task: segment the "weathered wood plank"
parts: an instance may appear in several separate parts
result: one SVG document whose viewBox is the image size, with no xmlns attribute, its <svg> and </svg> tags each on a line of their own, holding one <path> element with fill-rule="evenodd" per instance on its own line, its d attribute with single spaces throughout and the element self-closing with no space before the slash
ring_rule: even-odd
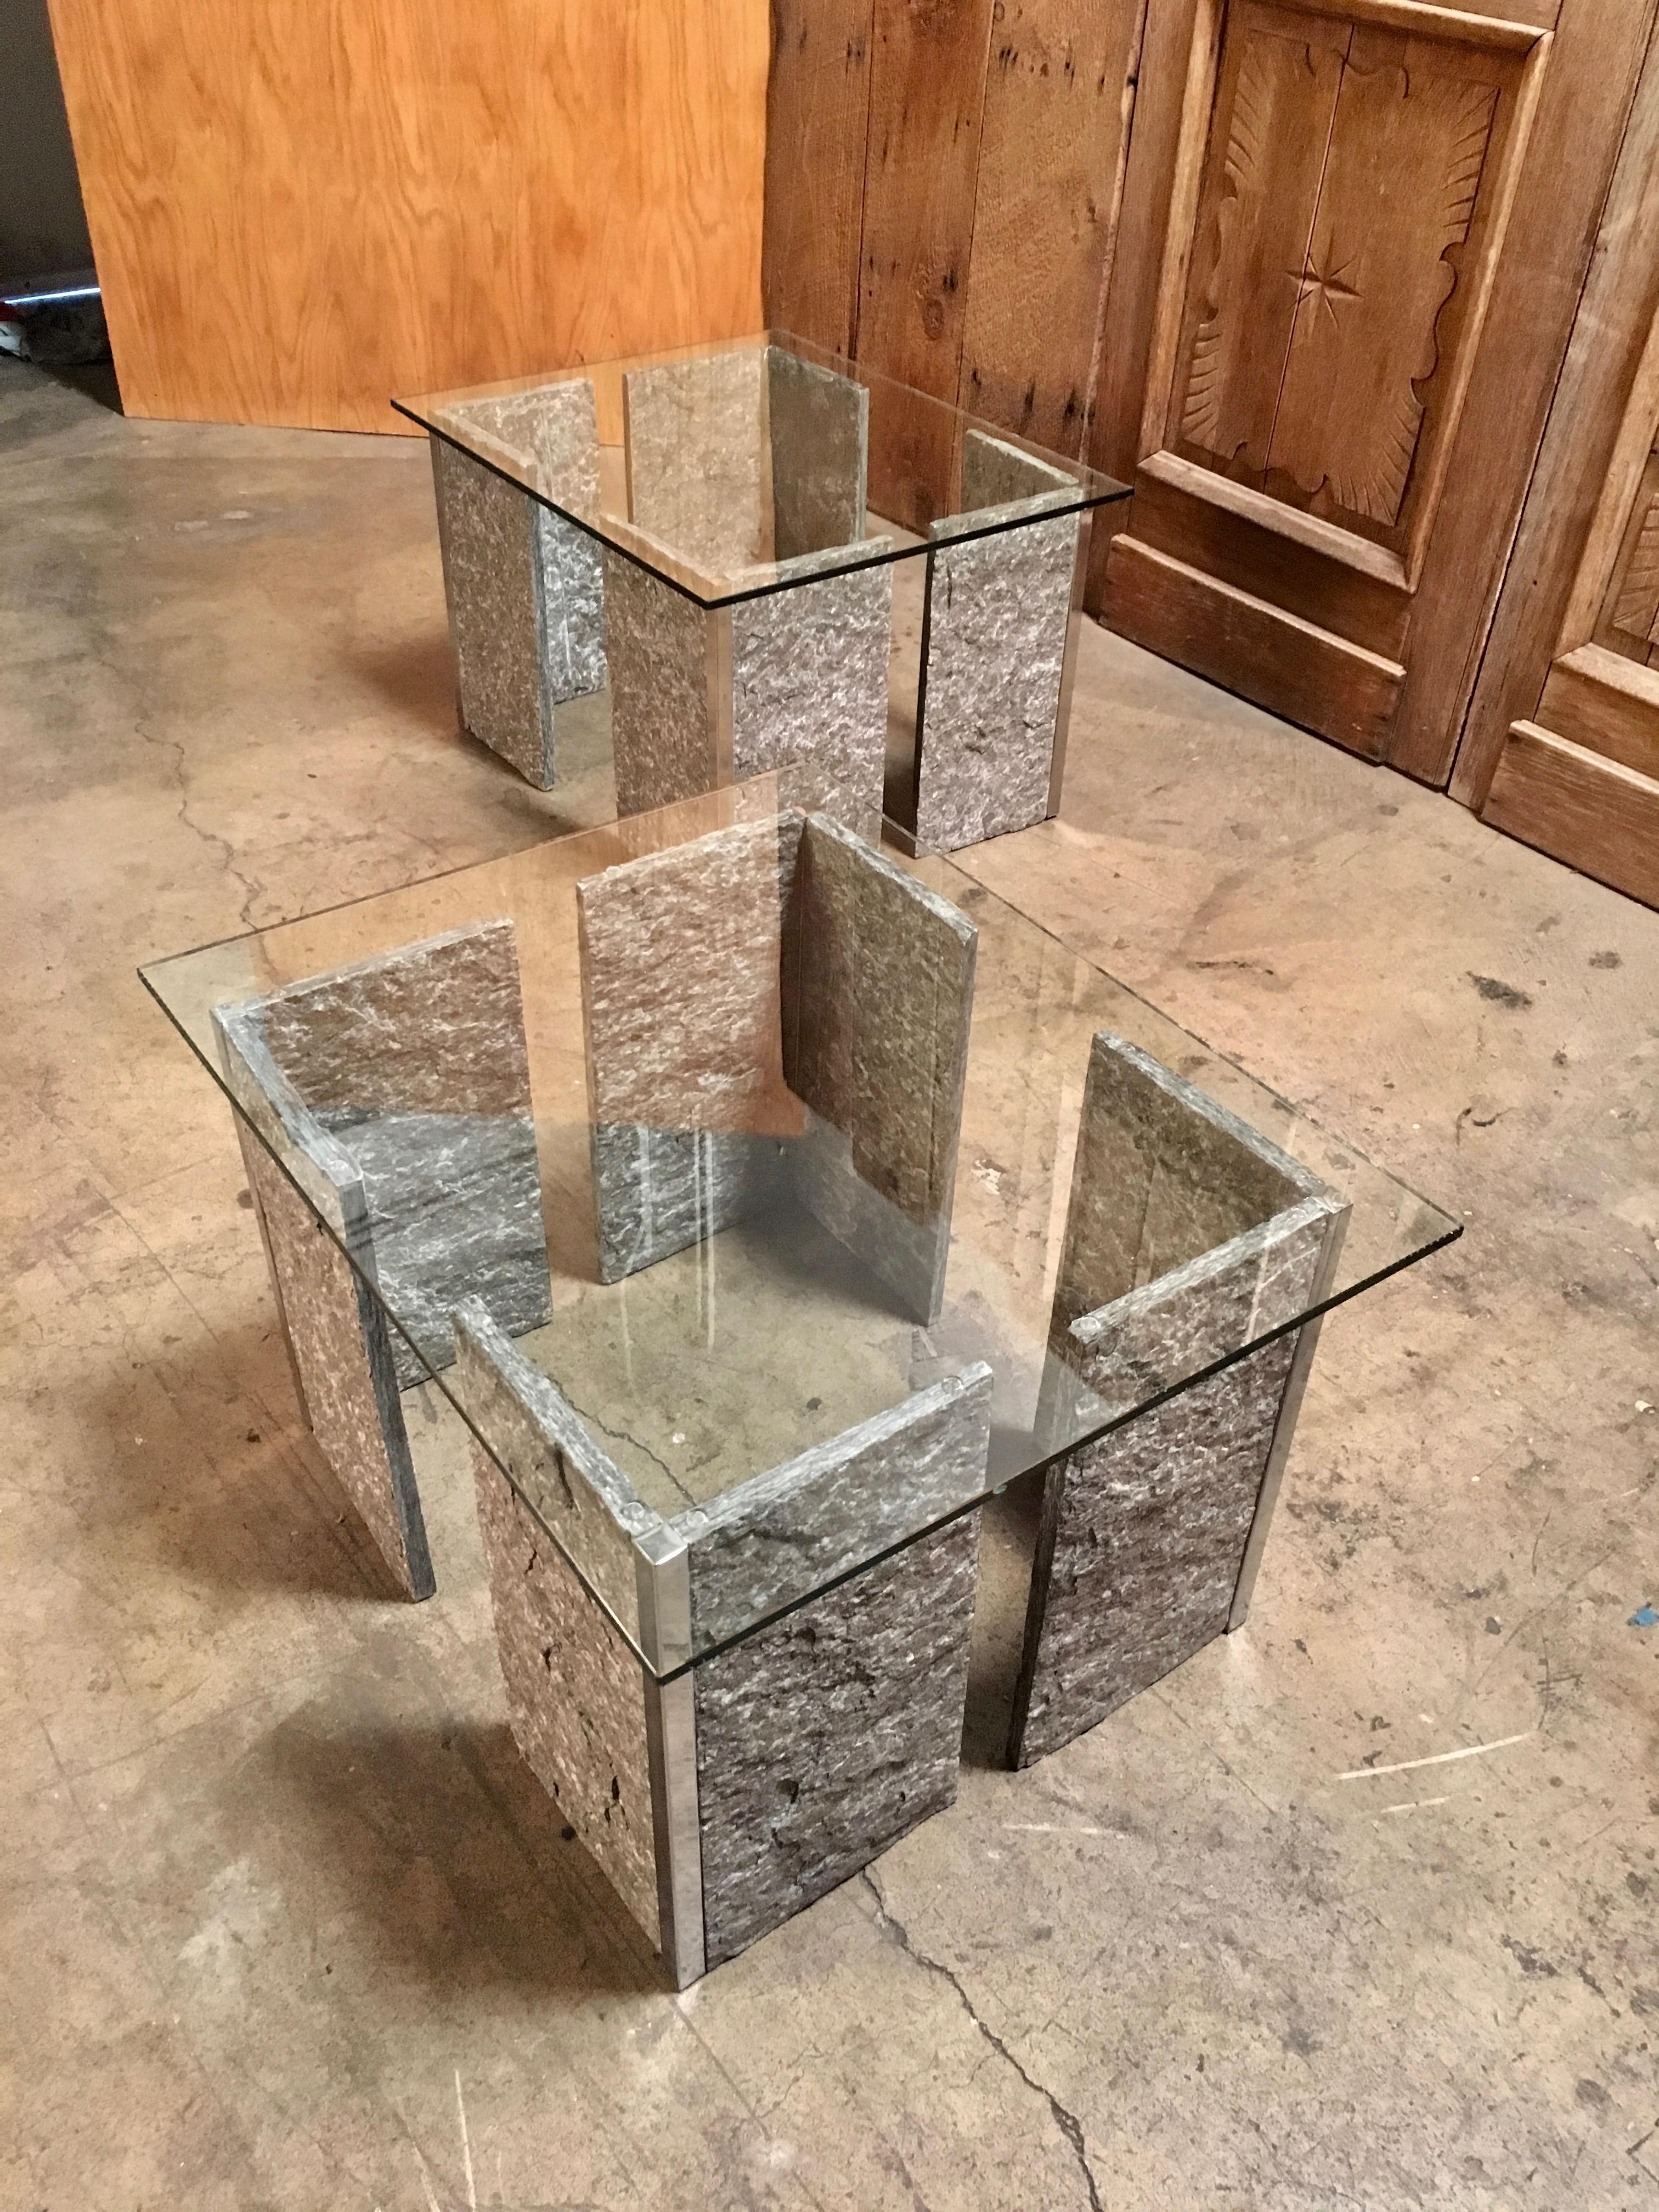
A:
<svg viewBox="0 0 1659 2212">
<path fill-rule="evenodd" d="M 876 0 L 864 208 L 858 338 L 860 364 L 953 405 L 958 390 L 993 0 Z M 950 408 L 908 408 L 890 394 L 872 408 L 869 473 L 870 502 L 877 513 L 920 530 L 949 505 L 952 451 Z"/>
<path fill-rule="evenodd" d="M 1401 665 L 1129 538 L 1113 539 L 1108 565 L 1105 619 L 1113 629 L 1370 759 L 1380 756 L 1404 674 Z"/>
<path fill-rule="evenodd" d="M 1095 380 L 1103 291 L 1113 248 L 1134 88 L 1132 81 L 1147 0 L 1002 0 L 992 24 L 960 385 L 960 405 L 1055 450 L 1079 458 L 1085 448 Z"/>
<path fill-rule="evenodd" d="M 874 0 L 772 0 L 763 248 L 763 295 L 768 325 L 803 336 L 836 354 L 851 356 L 856 346 Z"/>
<path fill-rule="evenodd" d="M 1507 232 L 1510 246 L 1499 264 L 1456 434 L 1447 459 L 1446 487 L 1422 562 L 1406 682 L 1388 755 L 1393 764 L 1431 784 L 1447 781 L 1586 275 L 1655 13 L 1652 0 L 1566 0 L 1553 38 Z"/>
<path fill-rule="evenodd" d="M 1549 672 L 1535 719 L 1546 730 L 1659 781 L 1659 672 L 1594 644 L 1581 648 L 1556 663 Z"/>
</svg>

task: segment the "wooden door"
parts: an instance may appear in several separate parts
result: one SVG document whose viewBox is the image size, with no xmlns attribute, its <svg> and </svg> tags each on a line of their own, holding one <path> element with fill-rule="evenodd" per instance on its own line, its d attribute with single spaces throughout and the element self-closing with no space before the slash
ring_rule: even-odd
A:
<svg viewBox="0 0 1659 2212">
<path fill-rule="evenodd" d="M 1659 906 L 1659 40 L 1650 50 L 1600 231 L 1594 274 L 1586 287 L 1476 689 L 1451 787 L 1491 823 L 1653 905 Z"/>
<path fill-rule="evenodd" d="M 1164 206 L 1151 309 L 1121 248 L 1104 327 L 1130 350 L 1094 428 L 1093 458 L 1136 484 L 1127 526 L 1104 552 L 1096 599 L 1110 626 L 1364 755 L 1444 782 L 1583 276 L 1653 9 L 1643 0 L 1502 0 L 1496 14 L 1388 0 L 1188 0 L 1178 93 L 1174 57 L 1143 67 L 1125 191 L 1123 233 Z M 1161 21 L 1166 47 L 1182 5 L 1172 0 Z M 1126 421 L 1139 386 L 1138 429 Z"/>
</svg>

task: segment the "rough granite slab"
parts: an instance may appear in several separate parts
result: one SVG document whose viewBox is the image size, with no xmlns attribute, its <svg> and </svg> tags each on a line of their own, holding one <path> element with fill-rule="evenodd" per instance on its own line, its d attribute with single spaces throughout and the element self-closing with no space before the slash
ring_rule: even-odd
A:
<svg viewBox="0 0 1659 2212">
<path fill-rule="evenodd" d="M 553 781 L 551 728 L 544 715 L 538 603 L 542 585 L 532 523 L 534 504 L 526 491 L 434 435 L 429 441 L 445 591 L 456 662 L 459 716 L 466 732 L 507 760 L 532 784 L 544 789 Z"/>
<path fill-rule="evenodd" d="M 1077 495 L 1073 479 L 1002 442 L 970 429 L 964 440 L 963 514 L 933 525 L 924 628 L 916 773 L 916 840 L 926 849 L 947 851 L 1033 824 L 1047 816 L 1079 527 L 1076 514 L 1031 520 L 1058 498 Z M 1018 525 L 963 543 L 951 543 L 953 531 L 993 521 Z"/>
<path fill-rule="evenodd" d="M 780 844 L 790 829 L 771 818 L 731 827 L 586 878 L 577 885 L 579 949 L 602 1279 L 613 1280 L 722 1227 L 772 1193 L 775 1139 L 799 1130 L 802 1115 L 784 1085 L 781 1048 Z"/>
<path fill-rule="evenodd" d="M 766 349 L 749 349 L 635 370 L 623 377 L 630 520 L 691 566 L 716 576 L 773 557 L 770 465 L 765 431 Z"/>
<path fill-rule="evenodd" d="M 550 1287 L 514 925 L 501 921 L 458 929 L 289 987 L 240 1008 L 241 1036 L 258 1035 L 283 1081 L 362 1181 L 374 1271 L 385 1298 L 414 1345 L 394 1330 L 392 1350 L 400 1384 L 406 1388 L 452 1358 L 448 1312 L 468 1290 L 480 1291 L 507 1328 L 519 1333 L 540 1326 L 550 1315 Z"/>
<path fill-rule="evenodd" d="M 394 1331 L 392 1349 L 401 1388 L 444 1369 L 454 1357 L 449 1316 L 459 1297 L 475 1293 L 510 1336 L 537 1329 L 550 1318 L 550 1280 L 534 1123 L 527 1117 L 384 1114 L 368 1120 L 336 1115 L 322 1117 L 359 1170 L 367 1200 L 377 1277 L 383 1297 L 413 1344 Z"/>
<path fill-rule="evenodd" d="M 1028 1612 L 1025 1651 L 1010 1735 L 1009 1762 L 1021 1767 L 1070 1741 L 1224 1632 L 1296 1345 L 1287 1335 L 1178 1395 L 1048 1470 Z"/>
<path fill-rule="evenodd" d="M 595 510 L 599 495 L 599 447 L 594 387 L 585 378 L 462 404 L 444 411 L 438 422 L 467 441 L 497 449 L 503 462 L 548 497 L 584 514 Z M 554 705 L 603 689 L 607 680 L 604 653 L 602 570 L 597 541 L 562 517 L 532 502 L 531 522 L 544 700 L 542 719 L 548 782 L 551 784 Z"/>
<path fill-rule="evenodd" d="M 607 546 L 603 551 L 606 651 L 611 678 L 612 744 L 618 815 L 626 816 L 665 806 L 714 790 L 720 781 L 710 682 L 710 624 L 718 618 L 635 561 Z"/>
<path fill-rule="evenodd" d="M 909 1311 L 925 1325 L 936 1317 L 942 1299 L 973 996 L 977 933 L 967 918 L 825 815 L 807 819 L 789 885 L 785 965 L 793 982 L 786 1018 L 783 1070 L 793 1092 L 846 1139 L 852 1176 L 931 1238 L 931 1262 L 910 1279 L 905 1291 Z M 845 1204 L 831 1204 L 822 1173 L 826 1154 L 820 1146 L 799 1194 L 830 1231 L 874 1216 L 860 1193 L 848 1192 Z M 891 1259 L 895 1244 L 884 1231 L 866 1255 L 872 1268 Z"/>
<path fill-rule="evenodd" d="M 1333 1195 L 1309 1170 L 1191 1084 L 1109 1031 L 1100 1031 L 1092 1041 L 1054 1305 L 1054 1330 L 1203 1255 L 1306 1198 Z"/>
<path fill-rule="evenodd" d="M 891 567 L 883 566 L 804 581 L 732 607 L 732 774 L 737 781 L 796 763 L 804 773 L 790 789 L 796 805 L 829 813 L 872 842 L 880 837 L 891 623 Z M 780 565 L 780 573 L 810 579 L 821 556 L 808 556 Z M 872 552 L 891 541 L 870 540 Z"/>
<path fill-rule="evenodd" d="M 647 1680 L 636 1656 L 518 1497 L 489 1454 L 474 1442 L 473 1462 L 498 1647 L 514 1735 L 526 1761 L 654 1946 L 660 1942 L 651 1772 L 647 1730 Z"/>
<path fill-rule="evenodd" d="M 710 1967 L 732 1957 L 858 1871 L 912 1827 L 951 1803 L 957 1790 L 981 1516 L 974 1511 L 694 1669 L 706 1960 Z"/>
<path fill-rule="evenodd" d="M 1168 1389 L 1178 1394 L 1049 1468 L 1029 1600 L 1024 1656 L 1011 1729 L 1010 1760 L 1021 1765 L 1073 1738 L 1226 1629 L 1297 1341 L 1292 1331 L 1183 1390 L 1182 1382 L 1305 1311 L 1341 1200 L 1316 1185 L 1316 1192 L 1171 1272 L 1077 1319 L 1055 1341 L 1044 1377 L 1037 1425 L 1051 1449 Z"/>
<path fill-rule="evenodd" d="M 1340 1201 L 1328 1196 L 1306 1200 L 1161 1278 L 1080 1317 L 1054 1340 L 1042 1380 L 1036 1425 L 1048 1449 L 1057 1450 L 1094 1425 L 1124 1413 L 1300 1316 L 1311 1297 L 1334 1216 L 1346 1212 Z"/>
<path fill-rule="evenodd" d="M 256 1136 L 246 1136 L 242 1149 L 252 1191 L 260 1212 L 280 1309 L 286 1323 L 306 1413 L 317 1443 L 399 1587 L 416 1601 L 430 1596 L 435 1586 L 383 1313 L 302 1195 L 289 1182 Z M 354 1204 L 350 1190 L 341 1194 L 343 1209 Z"/>
<path fill-rule="evenodd" d="M 287 987 L 247 1004 L 244 1011 L 256 1018 L 273 1059 L 312 1112 L 529 1115 L 530 1079 L 514 924 L 503 919 L 458 928 Z"/>
<path fill-rule="evenodd" d="M 858 542 L 864 537 L 867 498 L 868 392 L 857 382 L 778 347 L 767 347 L 765 357 L 774 523 L 774 558 L 781 562 L 803 554 Z"/>
<path fill-rule="evenodd" d="M 784 1165 L 781 1139 L 703 1130 L 665 1131 L 641 1126 L 595 1123 L 592 1128 L 591 1146 L 599 1242 L 599 1281 L 611 1284 L 724 1230 L 772 1202 L 781 1186 Z"/>
<path fill-rule="evenodd" d="M 511 1343 L 477 1300 L 467 1299 L 453 1316 L 458 1350 L 452 1388 L 469 1419 L 556 1540 L 629 1637 L 638 1640 L 641 1632 L 635 1540 L 661 1528 L 661 1517 L 645 1504 L 555 1385 Z"/>
<path fill-rule="evenodd" d="M 975 1497 L 986 1485 L 992 1370 L 981 1361 L 720 1497 L 677 1516 L 669 1525 L 688 1547 L 693 1649 L 707 1648 L 799 1599 Z"/>
</svg>

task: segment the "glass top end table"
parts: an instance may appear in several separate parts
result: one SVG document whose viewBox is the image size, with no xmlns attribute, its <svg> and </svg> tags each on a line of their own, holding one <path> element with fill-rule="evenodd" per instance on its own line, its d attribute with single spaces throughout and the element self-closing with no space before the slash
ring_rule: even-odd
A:
<svg viewBox="0 0 1659 2212">
<path fill-rule="evenodd" d="M 788 332 L 771 332 L 581 365 L 565 370 L 394 399 L 393 408 L 430 434 L 511 479 L 561 517 L 709 608 L 791 587 L 805 572 L 817 575 L 922 557 L 942 537 L 957 543 L 1017 529 L 1036 517 L 1081 514 L 1128 498 L 1132 488 L 1085 465 Z"/>
<path fill-rule="evenodd" d="M 830 1553 L 740 1627 L 745 1635 L 851 1566 L 1144 1413 L 1453 1240 L 1462 1225 L 1042 930 L 950 859 L 879 853 L 829 820 L 786 807 L 769 778 L 148 965 L 142 978 L 383 1313 L 402 1388 L 434 1379 L 514 1482 L 525 1480 L 493 1396 L 455 1357 L 455 1313 L 468 1301 L 591 1425 L 644 1510 L 671 1523 L 981 1362 L 990 1369 L 985 1464 L 951 1491 L 900 1498 L 857 1560 Z M 1217 1313 L 1168 1320 L 1188 1274 L 1202 1287 L 1241 1237 L 1244 1271 Z M 1290 1213 L 1320 1264 L 1276 1289 L 1278 1221 Z M 1085 1379 L 1075 1331 L 1098 1353 L 1103 1311 L 1118 1363 Z M 729 1623 L 667 1662 L 671 1668 L 725 1638 Z M 337 1193 L 362 1186 L 350 1220 Z M 639 1645 L 630 1605 L 618 1625 Z"/>
<path fill-rule="evenodd" d="M 433 1382 L 467 1425 L 507 1706 L 522 1753 L 682 1987 L 847 1877 L 956 1792 L 984 1504 L 1026 1474 L 1042 1490 L 1007 1753 L 1017 1766 L 1058 1748 L 1245 1616 L 1322 1316 L 1454 1240 L 1460 1224 L 1060 943 L 951 860 L 883 851 L 792 795 L 789 775 L 769 776 L 149 965 L 142 979 L 231 1101 L 305 1416 L 405 1594 L 434 1589 L 403 1397 Z"/>
<path fill-rule="evenodd" d="M 619 812 L 644 811 L 795 763 L 816 767 L 815 801 L 864 836 L 878 836 L 883 816 L 908 849 L 951 850 L 1047 817 L 1059 806 L 1091 513 L 1130 495 L 1126 484 L 782 331 L 753 337 L 393 402 L 428 433 L 462 726 L 546 789 L 610 735 Z"/>
</svg>

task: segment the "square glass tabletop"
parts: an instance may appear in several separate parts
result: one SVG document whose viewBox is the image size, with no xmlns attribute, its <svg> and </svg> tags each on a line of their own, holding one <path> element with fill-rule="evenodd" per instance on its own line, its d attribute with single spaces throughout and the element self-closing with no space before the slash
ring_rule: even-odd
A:
<svg viewBox="0 0 1659 2212">
<path fill-rule="evenodd" d="M 769 333 L 579 367 L 557 373 L 398 399 L 393 407 L 438 440 L 528 492 L 554 516 L 647 569 L 705 608 L 726 606 L 824 578 L 925 555 L 932 546 L 986 538 L 1127 498 L 1129 486 L 787 332 Z"/>
<path fill-rule="evenodd" d="M 1127 1424 L 1455 1239 L 1461 1224 L 1020 914 L 958 861 L 879 852 L 765 778 L 149 964 L 142 979 L 232 1103 L 258 1150 L 348 1259 L 392 1346 L 398 1387 L 435 1382 L 636 1655 L 662 1680 L 956 1518 L 1018 1477 Z M 641 1620 L 633 1567 L 695 1543 L 716 1546 L 729 1571 L 672 1632 Z M 930 1421 L 964 1390 L 989 1403 L 989 1455 L 929 1448 Z"/>
</svg>

